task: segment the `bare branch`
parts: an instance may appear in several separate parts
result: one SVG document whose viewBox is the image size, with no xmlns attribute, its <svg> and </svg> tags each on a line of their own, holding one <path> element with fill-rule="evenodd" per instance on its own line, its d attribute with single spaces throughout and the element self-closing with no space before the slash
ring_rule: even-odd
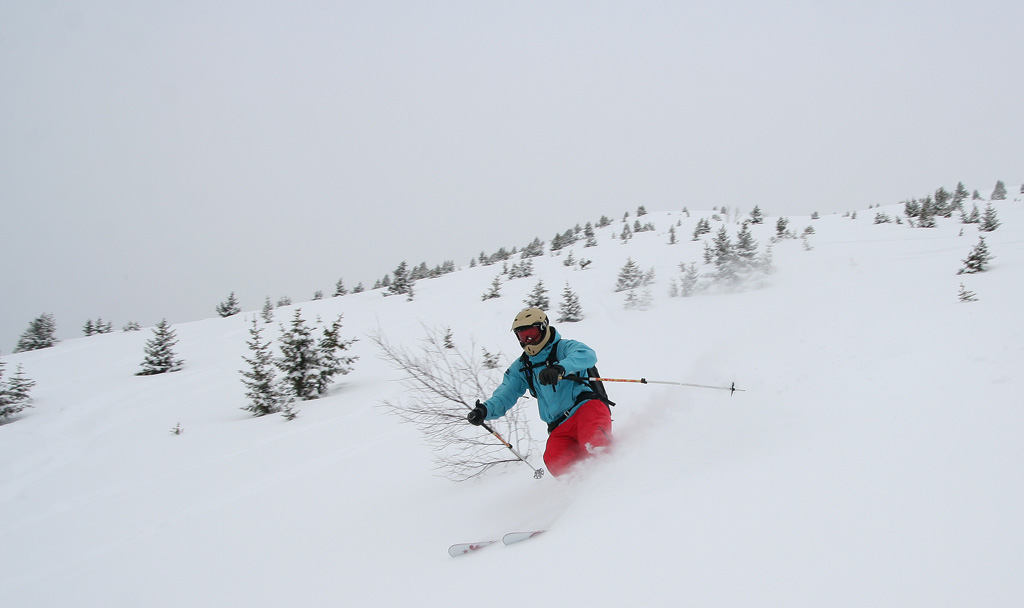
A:
<svg viewBox="0 0 1024 608">
<path fill-rule="evenodd" d="M 464 481 L 478 476 L 498 465 L 519 461 L 509 455 L 507 448 L 481 429 L 467 423 L 466 414 L 478 398 L 482 399 L 500 382 L 501 370 L 488 365 L 472 341 L 468 350 L 461 349 L 452 341 L 450 331 L 424 326 L 425 337 L 415 351 L 388 342 L 379 329 L 370 335 L 370 340 L 381 349 L 381 358 L 406 375 L 402 380 L 408 394 L 406 399 L 382 402 L 383 406 L 420 431 L 435 454 L 435 468 L 454 481 Z M 525 455 L 529 454 L 532 447 L 528 426 L 520 422 L 517 407 L 495 423 L 496 430 Z"/>
</svg>

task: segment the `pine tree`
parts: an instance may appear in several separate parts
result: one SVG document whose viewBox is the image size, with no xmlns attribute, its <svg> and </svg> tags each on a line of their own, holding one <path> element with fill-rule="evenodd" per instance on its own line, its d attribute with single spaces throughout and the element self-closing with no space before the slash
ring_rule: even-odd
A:
<svg viewBox="0 0 1024 608">
<path fill-rule="evenodd" d="M 930 195 L 920 202 L 920 209 L 918 215 L 918 219 L 917 226 L 923 228 L 933 228 L 937 226 L 935 218 L 935 204 Z"/>
<path fill-rule="evenodd" d="M 784 217 L 779 217 L 776 223 L 776 234 L 777 238 L 784 238 L 788 229 L 789 219 Z"/>
<path fill-rule="evenodd" d="M 484 293 L 481 300 L 485 301 L 489 299 L 497 298 L 501 297 L 500 291 L 501 285 L 501 280 L 500 275 L 495 277 L 491 284 L 490 290 Z"/>
<path fill-rule="evenodd" d="M 269 296 L 266 296 L 264 304 L 261 311 L 261 317 L 265 323 L 271 323 L 273 320 L 273 315 L 274 307 L 271 302 Z"/>
<path fill-rule="evenodd" d="M 958 297 L 961 302 L 968 302 L 977 301 L 977 298 L 975 292 L 970 291 L 965 287 L 964 283 L 961 282 L 959 286 Z"/>
<path fill-rule="evenodd" d="M 694 231 L 692 240 L 695 241 L 699 240 L 702 235 L 707 234 L 711 232 L 710 222 L 705 218 L 700 218 L 697 223 Z"/>
<path fill-rule="evenodd" d="M 625 223 L 622 230 L 620 234 L 620 238 L 624 245 L 626 243 L 633 237 L 633 231 L 630 227 L 628 223 Z"/>
<path fill-rule="evenodd" d="M 991 200 L 1006 200 L 1007 191 L 1004 183 L 1001 180 L 997 182 L 993 192 L 991 196 Z"/>
<path fill-rule="evenodd" d="M 961 220 L 963 224 L 977 223 L 981 223 L 981 215 L 978 208 L 976 202 L 972 207 L 972 211 L 968 214 L 962 212 Z"/>
<path fill-rule="evenodd" d="M 933 210 L 935 215 L 945 217 L 950 217 L 953 209 L 952 199 L 952 195 L 943 188 L 941 187 L 936 190 L 934 197 L 934 205 Z"/>
<path fill-rule="evenodd" d="M 528 308 L 540 308 L 538 309 L 546 310 L 550 308 L 550 301 L 547 295 L 548 291 L 543 284 L 543 280 L 538 280 L 538 281 L 531 293 L 527 297 L 524 302 Z"/>
<path fill-rule="evenodd" d="M 228 317 L 239 313 L 241 310 L 234 292 L 231 292 L 227 300 L 217 305 L 216 310 L 217 314 L 221 317 Z"/>
<path fill-rule="evenodd" d="M 15 353 L 30 351 L 51 347 L 59 341 L 55 339 L 56 323 L 52 314 L 44 313 L 32 321 L 27 329 L 21 336 L 14 350 Z"/>
<path fill-rule="evenodd" d="M 340 330 L 342 326 L 342 315 L 339 315 L 335 321 L 329 326 L 324 328 L 322 336 L 317 345 L 320 357 L 321 371 L 317 378 L 317 394 L 324 395 L 334 376 L 339 375 L 346 375 L 351 372 L 353 363 L 359 358 L 355 356 L 341 356 L 341 351 L 346 351 L 357 340 L 353 339 L 343 341 L 340 337 Z"/>
<path fill-rule="evenodd" d="M 677 244 L 677 239 L 675 227 L 674 225 L 670 227 L 669 234 L 669 245 Z"/>
<path fill-rule="evenodd" d="M 636 288 L 641 286 L 643 282 L 644 274 L 639 265 L 630 258 L 627 258 L 627 262 L 620 271 L 617 280 L 615 291 L 620 292 Z"/>
<path fill-rule="evenodd" d="M 737 258 L 736 251 L 727 233 L 725 226 L 722 226 L 717 233 L 711 247 L 712 260 L 717 270 L 717 278 L 721 280 L 734 281 L 738 278 L 736 274 L 737 268 Z"/>
<path fill-rule="evenodd" d="M 737 235 L 737 241 L 735 247 L 735 253 L 739 268 L 742 272 L 754 267 L 756 263 L 757 252 L 757 244 L 746 222 L 744 222 L 740 231 Z"/>
<path fill-rule="evenodd" d="M 26 407 L 31 407 L 29 393 L 35 382 L 25 377 L 23 369 L 20 363 L 14 377 L 7 383 L 3 383 L 3 369 L 6 364 L 0 359 L 0 422 L 20 412 Z"/>
<path fill-rule="evenodd" d="M 343 279 L 339 278 L 340 279 L 336 282 L 335 289 L 333 296 L 338 297 L 347 295 L 348 291 L 344 285 Z"/>
<path fill-rule="evenodd" d="M 589 221 L 584 228 L 584 235 L 586 238 L 586 242 L 584 247 L 592 247 L 597 246 L 597 242 L 596 237 L 593 226 Z"/>
<path fill-rule="evenodd" d="M 95 332 L 95 327 L 91 318 L 86 320 L 87 321 L 83 327 L 83 334 L 87 337 L 92 336 Z"/>
<path fill-rule="evenodd" d="M 250 336 L 247 344 L 252 356 L 242 358 L 250 368 L 240 371 L 243 377 L 242 382 L 247 389 L 245 395 L 250 403 L 242 409 L 253 413 L 256 417 L 279 412 L 291 399 L 283 390 L 276 377 L 274 361 L 270 341 L 264 342 L 262 338 L 262 330 L 254 316 L 249 332 Z"/>
<path fill-rule="evenodd" d="M 689 265 L 680 264 L 680 270 L 684 273 L 679 283 L 679 295 L 683 297 L 688 297 L 694 294 L 697 288 L 699 277 L 698 269 L 696 263 L 691 262 Z"/>
<path fill-rule="evenodd" d="M 764 218 L 759 206 L 755 205 L 754 209 L 750 212 L 751 219 L 751 223 L 756 224 L 762 224 Z"/>
<path fill-rule="evenodd" d="M 301 401 L 313 399 L 318 396 L 318 386 L 322 365 L 319 351 L 315 340 L 301 315 L 301 309 L 296 309 L 289 330 L 282 329 L 280 344 L 281 357 L 274 362 L 278 369 L 284 376 L 283 380 L 289 395 Z"/>
<path fill-rule="evenodd" d="M 381 282 L 383 286 L 388 287 L 388 291 L 386 295 L 394 295 L 407 294 L 410 288 L 411 282 L 406 262 L 404 260 L 393 272 L 393 279 L 388 283 Z"/>
<path fill-rule="evenodd" d="M 534 257 L 539 257 L 544 255 L 544 242 L 537 238 L 535 238 L 528 246 L 523 249 L 520 255 L 521 260 Z"/>
<path fill-rule="evenodd" d="M 142 370 L 135 374 L 141 376 L 158 374 L 178 371 L 183 368 L 184 361 L 176 358 L 173 347 L 177 342 L 176 333 L 164 318 L 154 329 L 153 337 L 147 341 L 144 352 L 145 356 L 142 366 Z"/>
<path fill-rule="evenodd" d="M 985 212 L 980 221 L 979 230 L 985 232 L 991 232 L 997 229 L 1002 224 L 998 219 L 996 211 L 992 204 L 987 204 Z"/>
<path fill-rule="evenodd" d="M 572 291 L 567 281 L 565 287 L 562 293 L 562 299 L 559 306 L 559 317 L 556 322 L 577 322 L 582 321 L 584 317 L 577 294 Z"/>
<path fill-rule="evenodd" d="M 964 261 L 965 267 L 960 269 L 957 274 L 971 274 L 985 271 L 987 265 L 994 257 L 989 252 L 984 236 L 979 236 L 979 242 Z"/>
<path fill-rule="evenodd" d="M 953 195 L 952 204 L 954 209 L 963 209 L 963 202 L 969 198 L 969 194 L 962 182 L 958 182 L 957 186 Z"/>
</svg>

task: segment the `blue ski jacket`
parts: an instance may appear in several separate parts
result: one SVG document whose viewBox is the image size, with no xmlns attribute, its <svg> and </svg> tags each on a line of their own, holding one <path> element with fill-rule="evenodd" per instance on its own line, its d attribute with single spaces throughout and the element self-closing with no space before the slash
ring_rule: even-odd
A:
<svg viewBox="0 0 1024 608">
<path fill-rule="evenodd" d="M 536 377 L 537 373 L 544 368 L 553 347 L 557 348 L 557 364 L 565 368 L 565 375 L 577 374 L 586 377 L 590 368 L 596 366 L 597 358 L 595 351 L 581 342 L 561 338 L 556 329 L 550 343 L 530 360 L 534 365 L 533 372 L 540 416 L 543 421 L 549 424 L 558 419 L 565 418 L 577 408 L 576 399 L 579 394 L 591 390 L 587 384 L 569 381 L 562 381 L 553 386 L 545 386 L 540 384 Z M 504 415 L 529 389 L 526 370 L 521 359 L 517 359 L 505 372 L 502 382 L 484 404 L 488 413 L 486 420 L 497 419 Z"/>
</svg>

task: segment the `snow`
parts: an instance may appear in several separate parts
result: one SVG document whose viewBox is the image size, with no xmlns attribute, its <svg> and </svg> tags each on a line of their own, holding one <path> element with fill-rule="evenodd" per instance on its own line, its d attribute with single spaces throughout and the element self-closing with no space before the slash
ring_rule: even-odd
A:
<svg viewBox="0 0 1024 608">
<path fill-rule="evenodd" d="M 773 246 L 774 272 L 744 291 L 668 298 L 668 286 L 682 262 L 701 262 L 703 244 L 688 240 L 696 221 L 712 212 L 658 211 L 644 217 L 658 228 L 619 242 L 620 221 L 598 231 L 599 247 L 571 250 L 594 263 L 584 271 L 563 266 L 561 256 L 534 258 L 534 277 L 505 282 L 499 299 L 481 300 L 501 266 L 480 266 L 416 283 L 414 302 L 375 291 L 278 308 L 276 321 L 286 323 L 297 306 L 308 321 L 343 316 L 342 339 L 356 337 L 354 370 L 321 399 L 298 404 L 299 418 L 249 417 L 240 380 L 249 320 L 255 312 L 175 326 L 182 372 L 135 377 L 150 330 L 67 340 L 53 348 L 3 357 L 11 374 L 19 362 L 35 382 L 34 404 L 0 429 L 0 606 L 119 606 L 557 605 L 844 606 L 1019 606 L 1024 594 L 1024 413 L 1021 404 L 1024 330 L 1019 304 L 1024 287 L 1024 204 L 1019 199 L 995 203 L 1002 226 L 985 237 L 995 258 L 985 274 L 955 275 L 977 240 L 977 228 L 944 218 L 935 229 L 872 223 L 875 210 L 861 210 L 858 217 L 791 218 L 790 230 L 814 226 L 807 251 L 799 238 Z M 368 335 L 379 328 L 390 342 L 415 348 L 426 327 L 452 327 L 456 341 L 519 356 L 507 325 L 540 277 L 556 307 L 566 280 L 579 296 L 586 320 L 558 326 L 564 335 L 595 347 L 605 376 L 724 385 L 734 382 L 745 392 L 619 383 L 607 385 L 614 401 L 616 449 L 569 480 L 535 479 L 522 463 L 459 485 L 438 477 L 423 439 L 379 404 L 403 394 L 399 374 L 380 359 Z M 657 273 L 650 310 L 625 310 L 614 280 L 628 257 Z M 511 546 L 496 545 L 454 560 L 445 553 L 451 543 L 482 540 L 555 522 L 548 534 Z M 544 432 L 532 401 L 524 403 L 536 442 L 528 458 L 538 467 Z M 763 250 L 777 219 L 769 216 L 753 233 Z M 961 281 L 980 298 L 967 304 L 956 297 Z M 668 245 L 668 228 L 679 221 L 678 244 Z"/>
</svg>

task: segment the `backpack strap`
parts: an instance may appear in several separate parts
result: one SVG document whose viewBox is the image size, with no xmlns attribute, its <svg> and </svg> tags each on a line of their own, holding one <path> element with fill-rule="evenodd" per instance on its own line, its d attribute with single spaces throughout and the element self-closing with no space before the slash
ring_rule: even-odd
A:
<svg viewBox="0 0 1024 608">
<path fill-rule="evenodd" d="M 524 352 L 520 358 L 521 366 L 527 381 L 531 395 L 536 398 L 537 394 L 534 382 L 534 369 L 541 367 L 546 367 L 558 363 L 557 350 L 560 340 L 553 342 L 547 359 L 542 363 L 532 363 L 528 355 Z"/>
</svg>

